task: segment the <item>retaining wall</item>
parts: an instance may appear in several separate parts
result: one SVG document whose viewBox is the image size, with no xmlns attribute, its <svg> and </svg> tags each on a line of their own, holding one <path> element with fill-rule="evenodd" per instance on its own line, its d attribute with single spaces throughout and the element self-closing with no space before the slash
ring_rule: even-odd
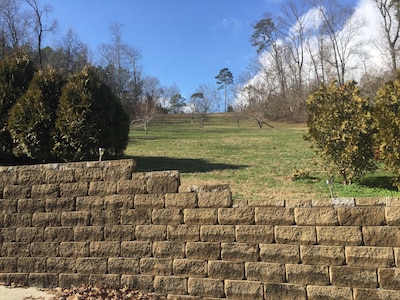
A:
<svg viewBox="0 0 400 300">
<path fill-rule="evenodd" d="M 268 200 L 252 201 L 233 208 L 229 186 L 180 187 L 179 171 L 136 173 L 134 160 L 120 160 L 115 161 L 0 167 L 0 282 L 49 287 L 89 284 L 116 287 L 123 286 L 164 295 L 169 299 L 352 299 L 400 299 L 400 199 L 386 198 L 382 199 Z"/>
</svg>

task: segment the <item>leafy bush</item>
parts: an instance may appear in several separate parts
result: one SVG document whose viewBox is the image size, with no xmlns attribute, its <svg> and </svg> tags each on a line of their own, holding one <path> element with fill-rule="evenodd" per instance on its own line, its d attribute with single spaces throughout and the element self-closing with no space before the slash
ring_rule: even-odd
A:
<svg viewBox="0 0 400 300">
<path fill-rule="evenodd" d="M 400 73 L 398 73 L 396 79 L 386 82 L 383 87 L 378 90 L 376 97 L 374 112 L 374 118 L 376 125 L 376 143 L 380 159 L 384 160 L 385 163 L 389 170 L 393 172 L 396 176 L 394 184 L 400 191 Z"/>
<path fill-rule="evenodd" d="M 307 121 L 308 129 L 308 133 L 305 138 L 311 142 L 314 149 L 324 159 L 327 164 L 328 170 L 333 174 L 338 174 L 342 179 L 344 184 L 350 184 L 355 180 L 359 178 L 367 172 L 374 169 L 375 165 L 373 161 L 374 154 L 373 149 L 373 121 L 370 107 L 367 99 L 360 96 L 360 92 L 355 82 L 351 81 L 342 86 L 338 86 L 335 81 L 327 85 L 323 84 L 317 91 L 309 96 L 307 100 L 307 107 L 309 114 Z"/>
<path fill-rule="evenodd" d="M 45 70 L 36 72 L 26 93 L 22 95 L 11 109 L 8 127 L 16 146 L 15 152 L 19 155 L 25 155 L 28 157 L 42 161 L 50 160 L 53 147 L 54 126 L 57 108 L 62 86 L 64 82 L 63 77 L 53 69 L 50 68 Z"/>
<path fill-rule="evenodd" d="M 0 61 L 0 160 L 3 161 L 11 159 L 13 155 L 13 142 L 8 127 L 8 119 L 10 110 L 17 100 L 27 89 L 35 71 L 33 62 L 27 57 L 11 57 L 13 58 L 5 59 Z"/>
<path fill-rule="evenodd" d="M 106 148 L 107 154 L 113 156 L 122 154 L 127 145 L 129 130 L 129 118 L 118 99 L 113 94 L 110 88 L 101 81 L 99 76 L 94 67 L 87 67 L 79 73 L 72 76 L 64 87 L 62 93 L 57 111 L 56 130 L 56 143 L 54 149 L 56 156 L 66 161 L 89 159 L 98 157 L 98 150 L 100 146 Z"/>
</svg>

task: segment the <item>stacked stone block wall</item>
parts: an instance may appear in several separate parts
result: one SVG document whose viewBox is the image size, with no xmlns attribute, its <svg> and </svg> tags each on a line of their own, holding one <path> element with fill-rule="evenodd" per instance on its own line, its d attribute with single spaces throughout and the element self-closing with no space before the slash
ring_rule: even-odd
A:
<svg viewBox="0 0 400 300">
<path fill-rule="evenodd" d="M 400 299 L 400 199 L 392 198 L 273 200 L 244 201 L 233 205 L 229 186 L 180 187 L 179 171 L 136 173 L 134 161 L 130 160 L 5 167 L 0 167 L 0 282 L 47 287 L 67 287 L 85 284 L 116 287 L 122 286 L 163 295 L 170 299 L 345 299 L 353 300 L 370 299 Z"/>
</svg>

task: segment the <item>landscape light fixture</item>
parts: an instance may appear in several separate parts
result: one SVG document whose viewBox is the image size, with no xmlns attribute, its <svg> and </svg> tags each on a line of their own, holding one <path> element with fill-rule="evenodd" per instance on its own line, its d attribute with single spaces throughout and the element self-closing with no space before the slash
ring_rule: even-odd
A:
<svg viewBox="0 0 400 300">
<path fill-rule="evenodd" d="M 105 151 L 105 148 L 100 147 L 99 150 L 99 161 L 102 161 L 102 157 Z"/>
<path fill-rule="evenodd" d="M 332 179 L 328 179 L 327 181 L 326 179 L 326 184 L 327 184 L 329 189 L 331 198 L 332 200 L 334 199 L 333 190 L 333 183 Z"/>
</svg>

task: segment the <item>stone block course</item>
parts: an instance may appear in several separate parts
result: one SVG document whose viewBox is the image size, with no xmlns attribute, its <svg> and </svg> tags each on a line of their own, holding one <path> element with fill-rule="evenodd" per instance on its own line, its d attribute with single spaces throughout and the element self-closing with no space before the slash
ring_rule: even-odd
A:
<svg viewBox="0 0 400 300">
<path fill-rule="evenodd" d="M 267 300 L 274 300 L 278 299 L 287 300 L 294 300 L 292 299 L 301 300 L 307 300 L 306 286 L 302 285 L 293 284 L 285 283 L 265 283 L 264 286 L 264 298 Z"/>
<path fill-rule="evenodd" d="M 222 260 L 231 261 L 254 262 L 259 261 L 260 259 L 259 247 L 258 244 L 236 243 L 221 243 L 221 256 Z"/>
<path fill-rule="evenodd" d="M 362 234 L 361 227 L 357 226 L 316 226 L 317 241 L 319 245 L 338 246 L 357 246 L 363 244 L 363 238 Z"/>
<path fill-rule="evenodd" d="M 315 227 L 307 226 L 275 226 L 275 241 L 279 244 L 293 244 L 312 245 L 317 243 L 316 235 L 316 231 Z"/>
<path fill-rule="evenodd" d="M 26 227 L 35 226 L 39 227 L 43 227 L 45 226 L 40 226 L 46 224 L 43 222 L 35 222 L 39 220 L 38 218 L 35 218 L 35 214 L 32 216 L 31 214 L 21 213 L 11 213 L 9 214 L 4 214 L 4 226 L 10 228 Z M 55 223 L 59 224 L 59 221 Z"/>
<path fill-rule="evenodd" d="M 263 285 L 259 282 L 245 281 L 225 280 L 225 294 L 227 298 L 231 298 L 241 300 L 247 300 L 250 298 L 255 300 L 259 299 L 260 300 L 264 300 L 264 296 Z"/>
<path fill-rule="evenodd" d="M 189 295 L 194 296 L 198 296 L 204 298 L 208 297 L 217 298 L 225 298 L 224 285 L 224 281 L 219 279 L 203 278 L 188 278 L 188 291 Z"/>
<path fill-rule="evenodd" d="M 340 246 L 334 246 L 304 245 L 300 245 L 300 259 L 303 264 L 312 265 L 340 266 L 345 264 L 346 260 L 345 259 L 345 254 L 344 247 Z"/>
<path fill-rule="evenodd" d="M 131 258 L 135 258 L 150 257 L 152 254 L 152 243 L 147 241 L 122 241 L 121 244 L 121 255 L 122 257 Z"/>
<path fill-rule="evenodd" d="M 239 243 L 274 243 L 274 227 L 270 225 L 236 225 L 236 241 Z"/>
<path fill-rule="evenodd" d="M 338 207 L 337 209 L 339 224 L 342 226 L 379 226 L 385 224 L 385 212 L 384 207 L 379 206 L 377 207 Z"/>
<path fill-rule="evenodd" d="M 271 244 L 259 244 L 260 250 L 260 255 L 261 261 L 267 262 L 278 263 L 286 263 L 295 264 L 300 263 L 300 249 L 298 245 L 293 245 Z"/>
<path fill-rule="evenodd" d="M 218 209 L 218 223 L 222 225 L 250 225 L 254 224 L 255 220 L 254 213 L 254 209 L 252 208 L 245 208 L 239 207 L 241 208 L 222 208 Z"/>
<path fill-rule="evenodd" d="M 233 242 L 237 239 L 236 238 L 235 226 L 231 225 L 224 225 L 214 226 L 208 225 L 204 225 L 200 227 L 200 237 L 201 241 L 206 242 Z"/>
<path fill-rule="evenodd" d="M 214 208 L 199 208 L 195 209 L 184 209 L 184 223 L 190 225 L 214 225 L 218 224 L 218 210 Z"/>
<path fill-rule="evenodd" d="M 361 267 L 339 266 L 332 266 L 330 269 L 330 278 L 332 285 L 346 287 L 346 286 L 368 288 L 378 288 L 377 272 L 377 268 L 365 267 Z"/>
<path fill-rule="evenodd" d="M 308 300 L 323 300 L 327 299 L 344 300 L 351 300 L 353 299 L 353 295 L 352 290 L 350 287 L 346 287 L 324 286 L 316 286 L 310 285 L 308 286 L 307 287 L 307 292 Z"/>
<path fill-rule="evenodd" d="M 260 225 L 295 225 L 294 208 L 277 207 L 255 207 L 255 224 Z"/>
<path fill-rule="evenodd" d="M 332 207 L 314 207 L 310 208 L 294 208 L 295 220 L 296 224 L 300 226 L 316 226 L 320 225 L 325 226 L 334 226 L 338 224 L 338 220 L 335 209 Z"/>
<path fill-rule="evenodd" d="M 363 226 L 362 229 L 364 245 L 368 246 L 389 247 L 400 247 L 400 226 Z"/>
<path fill-rule="evenodd" d="M 382 247 L 353 246 L 349 247 L 345 247 L 345 252 L 347 265 L 351 266 L 368 267 L 372 265 L 376 267 L 390 267 L 394 266 L 394 257 L 393 248 L 387 247 Z"/>
<path fill-rule="evenodd" d="M 170 241 L 179 242 L 177 241 L 184 242 L 195 242 L 200 241 L 200 226 L 198 225 L 168 225 L 167 228 L 167 239 Z"/>
<path fill-rule="evenodd" d="M 207 277 L 208 273 L 208 270 L 207 261 L 203 260 L 185 259 L 174 259 L 173 262 L 173 274 L 176 276 L 202 277 Z"/>
<path fill-rule="evenodd" d="M 198 198 L 198 207 L 203 208 L 226 208 L 231 207 L 232 203 L 232 199 L 231 194 L 229 191 L 223 191 L 219 192 L 199 192 L 197 196 Z"/>
<path fill-rule="evenodd" d="M 291 283 L 303 285 L 317 285 L 324 286 L 330 284 L 329 273 L 329 268 L 326 266 L 306 265 L 300 264 L 296 265 L 290 264 L 286 264 L 286 277 L 288 282 Z"/>
<path fill-rule="evenodd" d="M 219 279 L 235 279 L 240 280 L 244 279 L 245 272 L 244 271 L 244 263 L 242 262 L 226 261 L 208 261 L 208 274 L 210 278 Z"/>
</svg>

